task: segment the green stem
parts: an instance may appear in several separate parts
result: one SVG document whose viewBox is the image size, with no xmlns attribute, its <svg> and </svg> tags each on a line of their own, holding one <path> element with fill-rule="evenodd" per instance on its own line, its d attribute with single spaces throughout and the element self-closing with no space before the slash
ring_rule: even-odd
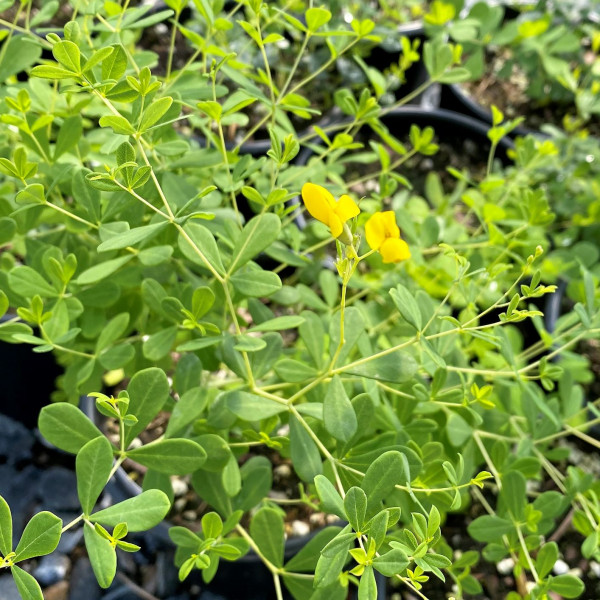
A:
<svg viewBox="0 0 600 600">
<path fill-rule="evenodd" d="M 63 533 L 84 519 L 84 515 L 82 514 L 64 526 L 61 531 L 61 535 Z"/>
</svg>

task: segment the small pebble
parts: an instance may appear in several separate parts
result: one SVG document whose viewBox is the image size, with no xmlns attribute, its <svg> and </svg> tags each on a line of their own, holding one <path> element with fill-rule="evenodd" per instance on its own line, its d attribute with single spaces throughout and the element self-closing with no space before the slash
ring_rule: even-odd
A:
<svg viewBox="0 0 600 600">
<path fill-rule="evenodd" d="M 309 522 L 314 525 L 322 525 L 325 519 L 325 514 L 323 513 L 311 513 L 309 517 Z"/>
<path fill-rule="evenodd" d="M 174 508 L 177 512 L 181 512 L 183 510 L 187 503 L 187 499 L 185 498 L 180 498 L 174 501 Z"/>
<path fill-rule="evenodd" d="M 295 537 L 301 537 L 307 535 L 310 531 L 310 527 L 308 523 L 298 520 L 292 521 L 291 531 L 291 535 Z"/>
<path fill-rule="evenodd" d="M 173 478 L 171 481 L 172 486 L 175 497 L 183 496 L 188 490 L 188 485 L 183 479 L 179 478 Z"/>
<path fill-rule="evenodd" d="M 44 590 L 44 596 L 45 600 L 66 600 L 69 587 L 68 581 L 60 581 Z"/>
<path fill-rule="evenodd" d="M 600 563 L 599 563 L 595 561 L 591 561 L 590 564 L 590 568 L 596 577 L 600 578 Z"/>
<path fill-rule="evenodd" d="M 142 440 L 139 438 L 137 437 L 133 439 L 130 445 L 130 449 L 133 449 L 141 447 L 143 444 Z"/>
<path fill-rule="evenodd" d="M 278 477 L 282 479 L 286 479 L 290 477 L 292 473 L 291 467 L 288 464 L 284 463 L 285 464 L 278 465 L 274 470 L 274 474 Z"/>
<path fill-rule="evenodd" d="M 561 575 L 566 574 L 569 570 L 569 566 L 563 560 L 559 559 L 558 559 L 554 565 L 553 570 L 556 575 Z"/>
<path fill-rule="evenodd" d="M 283 500 L 287 499 L 287 494 L 284 492 L 276 490 L 271 490 L 269 493 L 269 498 L 271 498 L 277 500 Z"/>
<path fill-rule="evenodd" d="M 514 562 L 512 558 L 506 558 L 500 561 L 499 561 L 496 568 L 498 572 L 504 575 L 510 574 L 514 566 Z"/>
<path fill-rule="evenodd" d="M 186 520 L 190 521 L 194 521 L 197 520 L 198 515 L 197 514 L 194 510 L 187 510 L 182 513 L 182 517 Z"/>
<path fill-rule="evenodd" d="M 66 555 L 58 553 L 43 556 L 35 570 L 33 571 L 33 575 L 43 587 L 52 585 L 64 579 L 70 566 L 70 560 Z"/>
</svg>

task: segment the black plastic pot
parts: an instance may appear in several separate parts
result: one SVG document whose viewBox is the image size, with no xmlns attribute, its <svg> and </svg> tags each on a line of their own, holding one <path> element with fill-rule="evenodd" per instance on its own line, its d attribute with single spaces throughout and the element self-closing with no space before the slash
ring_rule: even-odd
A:
<svg viewBox="0 0 600 600">
<path fill-rule="evenodd" d="M 199 571 L 193 571 L 188 580 L 190 584 L 197 584 L 203 589 L 215 594 L 221 600 L 276 600 L 272 575 L 255 553 L 251 549 L 246 555 L 233 562 L 221 560 L 215 578 L 208 584 L 203 583 Z M 115 473 L 110 493 L 115 502 L 138 495 L 142 492 L 142 488 L 128 476 L 121 466 Z M 162 546 L 175 547 L 167 534 L 170 527 L 168 522 L 163 521 L 145 535 Z M 305 536 L 291 538 L 286 541 L 284 555 L 286 561 L 292 558 L 318 531 L 314 531 Z M 101 429 L 103 417 L 95 410 L 95 399 L 88 397 L 81 397 L 80 409 Z M 381 600 L 385 599 L 386 580 L 378 574 L 377 578 L 378 596 Z M 293 599 L 284 587 L 282 596 L 287 600 Z M 349 600 L 355 599 L 354 589 L 350 587 Z M 176 569 L 175 565 L 171 565 L 172 569 Z"/>
<path fill-rule="evenodd" d="M 492 116 L 491 109 L 480 104 L 470 95 L 464 89 L 460 84 L 447 84 L 442 86 L 440 106 L 447 109 L 459 112 L 470 117 L 477 119 L 491 127 L 492 125 Z M 511 137 L 525 136 L 529 134 L 546 137 L 548 135 L 540 131 L 521 126 L 519 126 L 510 133 Z"/>
<path fill-rule="evenodd" d="M 434 128 L 437 139 L 451 144 L 460 140 L 469 139 L 478 144 L 487 155 L 492 145 L 487 135 L 489 127 L 474 118 L 442 108 L 403 107 L 390 112 L 382 117 L 382 121 L 390 130 L 396 136 L 408 134 L 413 123 L 421 128 L 430 126 Z M 515 146 L 511 140 L 504 138 L 499 143 L 497 147 L 496 156 L 505 163 L 510 162 L 507 152 Z"/>
<path fill-rule="evenodd" d="M 35 429 L 40 410 L 50 402 L 50 396 L 56 389 L 55 380 L 63 371 L 56 362 L 52 353 L 34 353 L 31 345 L 23 344 L 16 344 L 0 341 L 0 361 L 2 376 L 2 386 L 0 386 L 0 413 L 18 421 L 30 429 Z M 0 323 L 10 320 L 10 316 L 0 317 Z"/>
</svg>

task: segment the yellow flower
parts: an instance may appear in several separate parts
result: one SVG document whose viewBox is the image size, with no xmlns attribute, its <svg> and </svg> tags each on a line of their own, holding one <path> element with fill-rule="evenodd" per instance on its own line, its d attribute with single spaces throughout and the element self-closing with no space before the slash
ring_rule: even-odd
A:
<svg viewBox="0 0 600 600">
<path fill-rule="evenodd" d="M 339 238 L 344 233 L 342 242 L 348 244 L 352 244 L 352 237 L 348 228 L 344 226 L 346 222 L 360 213 L 360 210 L 355 202 L 347 195 L 343 195 L 336 201 L 332 194 L 322 186 L 310 183 L 306 183 L 302 188 L 302 197 L 305 205 L 311 216 L 329 227 L 333 238 Z"/>
<path fill-rule="evenodd" d="M 396 223 L 396 217 L 394 211 L 376 212 L 366 223 L 365 227 L 366 239 L 369 245 L 373 250 L 377 250 L 381 253 L 384 263 L 395 263 L 410 258 L 411 254 L 407 244 L 404 240 L 400 239 L 400 231 Z"/>
</svg>

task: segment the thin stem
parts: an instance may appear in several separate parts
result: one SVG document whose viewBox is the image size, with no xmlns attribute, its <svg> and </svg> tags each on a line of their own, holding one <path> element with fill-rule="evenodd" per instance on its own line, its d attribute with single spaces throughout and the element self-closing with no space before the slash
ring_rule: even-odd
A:
<svg viewBox="0 0 600 600">
<path fill-rule="evenodd" d="M 61 534 L 71 528 L 78 523 L 83 520 L 84 516 L 85 515 L 81 514 L 80 515 L 64 526 L 63 527 L 61 531 Z"/>
</svg>

